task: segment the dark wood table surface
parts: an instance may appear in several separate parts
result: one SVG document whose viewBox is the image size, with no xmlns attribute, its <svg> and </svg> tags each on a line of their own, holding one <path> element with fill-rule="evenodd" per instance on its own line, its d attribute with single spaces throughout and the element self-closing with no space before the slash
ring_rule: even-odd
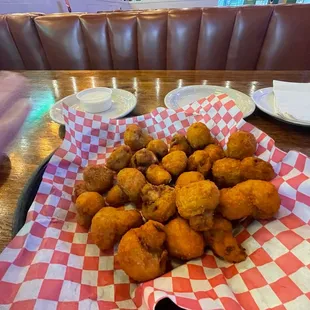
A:
<svg viewBox="0 0 310 310">
<path fill-rule="evenodd" d="M 7 245 L 11 238 L 12 221 L 17 201 L 24 186 L 39 163 L 61 144 L 61 139 L 59 135 L 59 125 L 51 121 L 49 114 L 49 110 L 56 101 L 75 92 L 88 88 L 98 86 L 105 86 L 128 90 L 136 95 L 138 104 L 131 115 L 138 115 L 147 113 L 159 106 L 164 106 L 164 97 L 171 90 L 181 86 L 199 84 L 226 86 L 240 91 L 249 95 L 258 89 L 272 86 L 273 79 L 301 82 L 310 82 L 310 71 L 284 71 L 280 72 L 260 71 L 23 71 L 22 73 L 30 80 L 31 86 L 30 96 L 33 108 L 19 136 L 8 152 L 8 158 L 3 158 L 0 169 L 0 252 Z M 310 156 L 310 128 L 300 127 L 287 124 L 270 117 L 257 109 L 247 120 L 270 135 L 276 142 L 277 146 L 286 151 L 293 149 L 300 151 Z"/>
</svg>

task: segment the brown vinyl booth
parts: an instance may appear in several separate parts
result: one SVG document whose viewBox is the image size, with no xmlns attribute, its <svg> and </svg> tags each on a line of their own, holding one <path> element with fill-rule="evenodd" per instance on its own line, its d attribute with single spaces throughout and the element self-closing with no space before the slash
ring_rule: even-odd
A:
<svg viewBox="0 0 310 310">
<path fill-rule="evenodd" d="M 11 70 L 31 70 L 118 69 L 129 69 L 214 70 L 310 70 L 310 5 L 272 5 L 268 6 L 250 6 L 231 8 L 203 8 L 115 12 L 96 14 L 22 14 L 0 15 L 0 69 Z"/>
</svg>

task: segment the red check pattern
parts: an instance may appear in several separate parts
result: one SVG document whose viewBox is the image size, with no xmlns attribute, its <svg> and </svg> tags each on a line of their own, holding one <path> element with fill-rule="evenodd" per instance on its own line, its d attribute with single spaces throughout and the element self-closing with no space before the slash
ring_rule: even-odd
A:
<svg viewBox="0 0 310 310">
<path fill-rule="evenodd" d="M 176 111 L 159 108 L 149 114 L 132 118 L 106 121 L 97 116 L 66 108 L 64 113 L 67 126 L 67 133 L 62 145 L 56 152 L 47 167 L 37 195 L 28 215 L 26 224 L 0 256 L 0 309 L 138 309 L 153 308 L 160 299 L 168 297 L 182 308 L 193 309 L 310 309 L 310 255 L 310 227 L 310 159 L 303 154 L 293 151 L 286 153 L 277 148 L 273 140 L 264 133 L 242 119 L 242 114 L 231 99 L 224 95 L 211 95 L 181 110 Z M 224 146 L 230 134 L 239 129 L 252 132 L 259 142 L 257 152 L 258 156 L 272 163 L 278 176 L 272 181 L 278 189 L 282 200 L 281 208 L 274 221 L 256 221 L 249 224 L 244 222 L 237 237 L 249 254 L 247 260 L 238 264 L 230 264 L 215 257 L 210 251 L 204 257 L 176 267 L 172 271 L 157 279 L 138 285 L 129 279 L 119 266 L 115 256 L 117 249 L 101 252 L 93 243 L 86 230 L 77 225 L 75 207 L 71 201 L 74 183 L 82 178 L 81 169 L 91 163 L 104 163 L 114 147 L 122 142 L 127 124 L 136 123 L 151 132 L 154 138 L 169 140 L 175 132 L 185 132 L 192 122 L 206 122 L 214 137 Z"/>
</svg>

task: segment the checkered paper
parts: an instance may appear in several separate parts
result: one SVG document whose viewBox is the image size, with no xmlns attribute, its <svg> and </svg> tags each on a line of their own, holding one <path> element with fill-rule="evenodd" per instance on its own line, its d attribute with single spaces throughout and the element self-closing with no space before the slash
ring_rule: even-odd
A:
<svg viewBox="0 0 310 310">
<path fill-rule="evenodd" d="M 211 95 L 181 110 L 176 111 L 159 108 L 146 115 L 120 120 L 103 120 L 100 116 L 87 114 L 67 107 L 64 112 L 67 128 L 65 139 L 48 164 L 36 198 L 28 213 L 26 224 L 0 256 L 0 309 L 43 309 L 47 310 L 62 309 L 153 309 L 160 299 L 167 297 L 181 307 L 188 309 L 310 309 L 310 246 L 309 242 L 310 234 L 310 159 L 303 154 L 293 151 L 286 153 L 278 149 L 270 137 L 242 119 L 242 114 L 231 99 L 224 95 Z M 193 260 L 176 268 L 159 278 L 139 285 L 130 280 L 120 267 L 115 257 L 116 249 L 102 252 L 93 243 L 85 229 L 77 225 L 75 207 L 72 201 L 73 184 L 82 179 L 82 168 L 91 163 L 103 163 L 115 147 L 123 142 L 123 134 L 128 124 L 137 123 L 155 137 L 168 141 L 175 132 L 185 133 L 190 124 L 198 121 L 206 123 L 215 138 L 224 146 L 230 134 L 239 129 L 252 132 L 258 141 L 257 156 L 271 162 L 278 176 L 272 181 L 278 189 L 283 203 L 274 220 L 243 223 L 239 230 L 238 239 L 246 249 L 248 257 L 243 263 L 231 264 L 220 260 L 209 251 L 201 258 Z"/>
</svg>

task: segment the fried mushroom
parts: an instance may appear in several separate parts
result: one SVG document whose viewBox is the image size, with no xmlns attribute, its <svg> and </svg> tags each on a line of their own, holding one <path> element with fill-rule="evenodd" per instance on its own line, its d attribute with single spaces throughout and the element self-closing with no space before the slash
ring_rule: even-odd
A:
<svg viewBox="0 0 310 310">
<path fill-rule="evenodd" d="M 231 187 L 234 186 L 242 181 L 241 173 L 241 169 L 240 167 L 241 163 L 239 160 L 230 158 L 224 158 L 219 160 L 218 160 L 213 164 L 212 169 L 212 173 L 214 182 L 216 183 L 219 188 Z"/>
<path fill-rule="evenodd" d="M 176 203 L 175 192 L 174 188 L 164 185 L 157 186 L 149 184 L 146 184 L 143 188 L 141 192 L 141 197 L 143 202 L 142 207 L 142 213 L 144 217 L 148 220 L 152 220 L 163 223 L 165 222 L 175 214 L 176 210 Z"/>
<path fill-rule="evenodd" d="M 146 180 L 143 174 L 138 170 L 134 168 L 124 168 L 118 173 L 117 178 L 117 184 L 127 196 L 131 202 L 136 203 L 140 202 L 140 194 L 141 190 L 146 183 Z"/>
<path fill-rule="evenodd" d="M 119 186 L 120 185 L 114 185 L 107 194 L 106 199 L 106 203 L 110 206 L 117 207 L 122 206 L 128 202 L 129 202 L 129 198 L 128 197 L 125 193 Z"/>
<path fill-rule="evenodd" d="M 186 155 L 189 156 L 192 154 L 192 149 L 187 140 L 185 136 L 181 134 L 175 134 L 170 142 L 170 152 L 178 151 L 182 151 L 185 152 Z"/>
<path fill-rule="evenodd" d="M 186 172 L 183 172 L 178 178 L 176 182 L 176 186 L 181 187 L 185 186 L 192 183 L 204 180 L 204 177 L 200 172 L 196 171 L 190 171 Z"/>
<path fill-rule="evenodd" d="M 214 144 L 210 144 L 206 146 L 204 150 L 209 158 L 210 158 L 212 164 L 216 161 L 225 157 L 225 153 L 223 149 L 220 145 Z"/>
<path fill-rule="evenodd" d="M 189 225 L 187 221 L 181 217 L 177 217 L 169 222 L 165 227 L 165 231 L 167 236 L 167 240 L 166 243 L 168 252 L 171 257 L 173 257 L 184 260 L 188 260 L 196 258 L 202 256 L 204 252 L 204 240 L 202 234 L 193 230 Z"/>
<path fill-rule="evenodd" d="M 187 133 L 187 139 L 190 145 L 194 150 L 201 149 L 205 148 L 208 144 L 212 143 L 212 138 L 209 130 L 205 124 L 198 122 L 194 123 L 188 128 Z"/>
<path fill-rule="evenodd" d="M 253 134 L 243 131 L 237 131 L 230 136 L 228 140 L 227 146 L 227 150 L 226 152 L 228 157 L 242 160 L 242 159 L 253 156 L 255 153 L 257 145 L 257 142 Z"/>
<path fill-rule="evenodd" d="M 160 276 L 166 272 L 166 269 L 168 254 L 164 247 L 164 244 L 166 240 L 166 234 L 164 230 L 164 226 L 160 223 L 153 221 L 149 221 L 139 228 L 129 230 L 122 238 L 119 244 L 117 258 L 121 268 L 122 268 L 129 277 L 138 282 L 148 281 Z"/>
<path fill-rule="evenodd" d="M 217 206 L 219 202 L 220 193 L 216 185 L 211 181 L 207 180 L 203 180 L 198 182 L 192 183 L 181 188 L 176 188 L 176 202 L 177 208 L 179 213 L 183 218 L 188 219 L 196 215 L 200 215 L 209 210 L 210 211 L 214 210 Z"/>
<path fill-rule="evenodd" d="M 149 182 L 154 185 L 157 185 L 168 184 L 171 182 L 172 178 L 169 172 L 168 172 L 161 166 L 155 164 L 151 164 L 153 165 L 149 166 L 146 172 L 146 177 Z"/>
<path fill-rule="evenodd" d="M 77 219 L 77 223 L 87 229 L 90 227 L 93 216 L 102 208 L 105 207 L 105 203 L 104 199 L 99 193 L 95 192 L 84 192 L 78 197 L 76 201 Z"/>
<path fill-rule="evenodd" d="M 107 160 L 106 165 L 108 168 L 115 171 L 119 171 L 129 165 L 132 154 L 130 147 L 126 145 L 122 145 L 118 147 L 111 153 L 111 154 Z"/>
<path fill-rule="evenodd" d="M 132 151 L 137 151 L 143 148 L 145 148 L 152 139 L 148 134 L 143 131 L 141 127 L 140 127 L 136 124 L 130 124 L 132 125 L 128 125 L 125 131 L 124 136 L 124 143 L 130 147 Z"/>
<path fill-rule="evenodd" d="M 199 172 L 206 178 L 209 174 L 212 164 L 212 163 L 207 153 L 203 150 L 196 150 L 188 159 L 188 170 L 193 171 L 197 171 Z"/>
<path fill-rule="evenodd" d="M 158 159 L 160 159 L 167 155 L 168 153 L 168 148 L 167 144 L 164 141 L 157 139 L 150 141 L 147 146 L 147 149 L 155 154 Z"/>
<path fill-rule="evenodd" d="M 83 172 L 83 177 L 87 191 L 94 192 L 104 193 L 108 190 L 113 186 L 114 173 L 104 165 L 90 165 L 85 168 Z"/>
<path fill-rule="evenodd" d="M 131 160 L 131 167 L 135 168 L 142 172 L 143 173 L 145 173 L 149 166 L 153 164 L 157 164 L 158 162 L 158 160 L 154 153 L 150 151 L 147 149 L 143 148 L 135 153 L 132 157 Z"/>
<path fill-rule="evenodd" d="M 90 235 L 95 244 L 102 250 L 107 250 L 113 248 L 113 247 L 127 231 L 133 228 L 141 226 L 143 222 L 142 218 L 139 212 L 135 210 L 123 210 L 111 207 L 105 207 L 98 212 L 93 218 L 91 225 L 91 230 Z"/>
<path fill-rule="evenodd" d="M 180 175 L 181 173 L 185 171 L 187 164 L 187 157 L 184 151 L 174 151 L 165 156 L 162 160 L 162 164 L 165 170 L 169 172 L 171 175 L 176 177 Z"/>
</svg>

